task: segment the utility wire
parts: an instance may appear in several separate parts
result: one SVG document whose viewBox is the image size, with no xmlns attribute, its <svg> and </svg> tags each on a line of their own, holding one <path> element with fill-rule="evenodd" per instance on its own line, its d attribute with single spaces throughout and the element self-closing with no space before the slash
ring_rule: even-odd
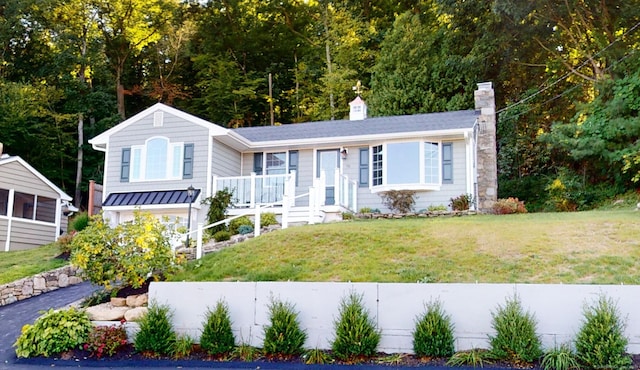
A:
<svg viewBox="0 0 640 370">
<path fill-rule="evenodd" d="M 500 113 L 524 103 L 532 99 L 538 95 L 554 86 L 565 79 L 572 75 L 572 72 L 567 72 L 561 77 L 546 87 L 542 88 L 542 84 L 538 87 L 538 91 L 524 98 L 519 101 L 497 111 L 496 113 Z M 593 57 L 597 57 L 598 56 L 620 40 L 640 26 L 640 21 L 618 38 L 596 53 Z M 579 69 L 586 65 L 589 61 L 589 59 L 586 59 L 575 69 Z M 552 100 L 554 100 L 558 97 L 564 95 L 563 93 L 543 103 L 544 104 Z M 607 67 L 605 70 L 609 69 L 611 67 Z M 620 59 L 614 63 L 614 64 L 621 60 Z M 581 83 L 575 87 L 582 85 Z M 576 87 L 570 89 L 572 90 Z"/>
</svg>

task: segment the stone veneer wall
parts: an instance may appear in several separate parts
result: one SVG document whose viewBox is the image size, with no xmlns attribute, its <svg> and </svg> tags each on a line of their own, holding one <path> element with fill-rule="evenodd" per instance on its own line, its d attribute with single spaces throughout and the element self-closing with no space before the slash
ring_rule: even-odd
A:
<svg viewBox="0 0 640 370">
<path fill-rule="evenodd" d="M 0 285 L 0 306 L 6 305 L 51 291 L 77 284 L 83 281 L 79 276 L 78 268 L 71 266 L 65 266 L 60 268 L 15 281 L 4 285 Z"/>
<path fill-rule="evenodd" d="M 478 90 L 474 92 L 475 109 L 480 111 L 480 115 L 478 119 L 477 152 L 477 191 L 476 195 L 478 210 L 485 213 L 492 211 L 493 205 L 497 199 L 497 192 L 498 188 L 497 177 L 497 153 L 496 130 L 495 94 L 491 82 L 478 83 Z"/>
</svg>

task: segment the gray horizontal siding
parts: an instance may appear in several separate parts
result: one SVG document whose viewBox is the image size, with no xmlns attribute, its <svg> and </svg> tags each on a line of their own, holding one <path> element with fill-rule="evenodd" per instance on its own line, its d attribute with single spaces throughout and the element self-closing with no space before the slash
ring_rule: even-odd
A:
<svg viewBox="0 0 640 370">
<path fill-rule="evenodd" d="M 23 250 L 37 247 L 54 242 L 58 233 L 54 225 L 47 225 L 36 222 L 24 221 L 17 219 L 13 219 L 12 224 L 11 231 L 10 250 Z"/>
<path fill-rule="evenodd" d="M 186 188 L 190 185 L 202 189 L 206 188 L 208 147 L 210 138 L 208 129 L 179 118 L 165 112 L 163 125 L 159 127 L 153 127 L 153 113 L 115 133 L 109 138 L 107 167 L 105 171 L 104 185 L 106 185 L 105 194 L 115 192 L 129 192 L 153 190 L 169 190 Z M 192 179 L 130 182 L 120 182 L 120 174 L 122 149 L 131 147 L 133 145 L 144 145 L 146 140 L 155 136 L 167 137 L 171 143 L 181 142 L 194 144 L 194 162 Z"/>
<path fill-rule="evenodd" d="M 212 172 L 213 175 L 222 176 L 240 176 L 241 156 L 239 152 L 224 144 L 214 139 L 213 141 Z"/>
<path fill-rule="evenodd" d="M 47 197 L 57 199 L 60 195 L 30 171 L 24 167 L 19 162 L 15 161 L 14 162 L 3 164 L 0 168 L 0 188 L 7 189 L 11 189 L 28 194 L 33 194 Z"/>
</svg>

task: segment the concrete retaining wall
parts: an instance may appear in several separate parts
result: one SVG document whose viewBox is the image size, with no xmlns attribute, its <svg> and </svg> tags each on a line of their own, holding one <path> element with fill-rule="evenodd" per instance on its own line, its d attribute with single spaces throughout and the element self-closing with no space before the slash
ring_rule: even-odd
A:
<svg viewBox="0 0 640 370">
<path fill-rule="evenodd" d="M 64 287 L 82 282 L 76 267 L 69 266 L 65 266 L 60 268 L 25 278 L 6 284 L 0 286 L 0 306 L 6 305 Z"/>
<path fill-rule="evenodd" d="M 149 301 L 169 305 L 173 311 L 174 328 L 180 333 L 185 333 L 197 339 L 200 335 L 206 311 L 222 299 L 228 304 L 237 342 L 262 347 L 263 327 L 269 323 L 267 307 L 272 297 L 295 304 L 303 328 L 308 332 L 307 348 L 329 349 L 334 336 L 334 321 L 338 316 L 341 299 L 353 292 L 363 295 L 363 302 L 383 333 L 379 350 L 388 353 L 412 353 L 412 336 L 416 317 L 425 311 L 424 304 L 436 298 L 443 303 L 443 308 L 451 317 L 455 326 L 456 350 L 476 348 L 488 348 L 488 335 L 494 335 L 491 327 L 492 313 L 509 298 L 517 294 L 524 309 L 534 314 L 538 323 L 538 331 L 546 349 L 572 340 L 583 322 L 583 307 L 594 304 L 602 293 L 614 301 L 626 323 L 626 333 L 629 339 L 628 353 L 640 353 L 640 286 L 570 285 L 504 284 L 416 284 L 372 283 L 233 282 L 153 282 L 150 287 Z"/>
</svg>

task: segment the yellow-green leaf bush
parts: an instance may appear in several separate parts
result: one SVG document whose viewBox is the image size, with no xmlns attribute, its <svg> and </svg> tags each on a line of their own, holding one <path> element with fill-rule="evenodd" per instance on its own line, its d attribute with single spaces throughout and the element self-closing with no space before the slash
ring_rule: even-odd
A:
<svg viewBox="0 0 640 370">
<path fill-rule="evenodd" d="M 35 320 L 34 325 L 28 325 L 23 326 L 21 334 L 14 345 L 17 357 L 22 357 L 49 356 L 73 349 L 78 348 L 87 341 L 92 326 L 91 322 L 85 312 L 74 308 L 69 308 L 71 309 L 55 311 L 51 309 Z"/>
<path fill-rule="evenodd" d="M 148 212 L 135 211 L 133 221 L 120 224 L 113 228 L 109 227 L 101 215 L 93 217 L 88 227 L 77 234 L 72 241 L 71 263 L 80 268 L 85 276 L 93 283 L 109 289 L 119 285 L 137 288 L 143 285 L 150 275 L 156 278 L 165 273 L 172 272 L 180 262 L 173 253 L 170 243 L 171 231 L 158 219 Z"/>
</svg>

